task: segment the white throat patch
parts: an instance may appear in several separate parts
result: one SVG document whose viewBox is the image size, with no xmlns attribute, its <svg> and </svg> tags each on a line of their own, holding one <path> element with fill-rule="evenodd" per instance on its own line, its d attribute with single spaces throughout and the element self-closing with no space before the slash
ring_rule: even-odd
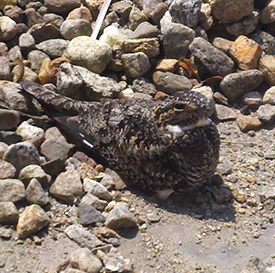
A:
<svg viewBox="0 0 275 273">
<path fill-rule="evenodd" d="M 199 127 L 201 127 L 209 125 L 211 121 L 209 118 L 201 118 L 196 124 L 188 126 L 183 126 L 183 127 L 179 125 L 167 125 L 167 128 L 170 132 L 175 133 L 181 133 L 179 132 L 190 130 Z"/>
</svg>

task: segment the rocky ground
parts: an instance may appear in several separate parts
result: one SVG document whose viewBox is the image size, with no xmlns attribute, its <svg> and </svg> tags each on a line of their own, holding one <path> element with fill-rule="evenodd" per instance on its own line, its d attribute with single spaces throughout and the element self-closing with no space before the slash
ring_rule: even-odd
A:
<svg viewBox="0 0 275 273">
<path fill-rule="evenodd" d="M 95 22 L 103 1 L 79 0 L 52 1 L 2 0 L 0 4 L 0 229 L 0 272 L 63 272 L 70 273 L 93 272 L 243 272 L 275 272 L 275 228 L 274 224 L 275 190 L 275 122 L 275 60 L 274 1 L 217 0 L 209 1 L 113 1 L 96 41 L 93 37 Z M 104 163 L 80 148 L 45 115 L 39 104 L 24 94 L 18 82 L 22 79 L 38 82 L 54 91 L 79 100 L 98 100 L 102 98 L 132 98 L 153 99 L 185 89 L 192 89 L 207 96 L 211 102 L 212 119 L 216 122 L 221 138 L 220 164 L 211 182 L 195 192 L 181 195 L 173 194 L 164 202 L 135 188 L 127 187 L 121 178 Z"/>
</svg>

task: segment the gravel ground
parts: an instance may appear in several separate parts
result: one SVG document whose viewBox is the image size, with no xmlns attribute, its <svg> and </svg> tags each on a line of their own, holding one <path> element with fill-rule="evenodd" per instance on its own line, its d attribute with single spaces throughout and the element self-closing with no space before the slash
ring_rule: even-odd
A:
<svg viewBox="0 0 275 273">
<path fill-rule="evenodd" d="M 274 189 L 274 146 L 273 139 L 275 132 L 274 127 L 264 128 L 255 132 L 242 133 L 234 120 L 217 124 L 222 139 L 219 172 L 223 173 L 224 188 L 229 187 L 235 197 L 226 202 L 227 195 L 223 193 L 213 193 L 217 186 L 206 187 L 192 196 L 172 195 L 165 201 L 156 201 L 154 197 L 148 196 L 141 192 L 125 190 L 121 192 L 130 205 L 130 209 L 138 219 L 138 228 L 131 228 L 120 230 L 120 245 L 116 250 L 132 262 L 135 272 L 252 272 L 253 266 L 260 272 L 260 266 L 262 261 L 265 268 L 271 268 L 275 263 L 275 227 L 273 223 L 275 202 L 272 193 Z M 10 231 L 12 239 L 1 239 L 0 258 L 0 272 L 47 272 L 59 263 L 67 259 L 78 246 L 64 234 L 64 230 L 51 224 L 48 229 L 44 229 L 34 236 L 23 241 L 17 239 L 13 229 L 1 227 L 1 235 Z M 51 212 L 55 213 L 52 223 L 60 221 L 60 217 L 65 217 L 64 222 L 73 223 L 74 219 L 73 207 L 63 204 L 51 199 Z M 248 263 L 252 256 L 259 257 L 260 261 L 253 259 L 254 263 Z"/>
</svg>

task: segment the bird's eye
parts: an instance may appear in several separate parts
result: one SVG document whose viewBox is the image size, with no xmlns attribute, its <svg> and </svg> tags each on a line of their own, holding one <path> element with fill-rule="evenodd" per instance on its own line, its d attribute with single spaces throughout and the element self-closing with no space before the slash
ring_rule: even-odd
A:
<svg viewBox="0 0 275 273">
<path fill-rule="evenodd" d="M 177 103 L 179 104 L 175 104 L 174 108 L 176 109 L 174 110 L 182 110 L 186 107 L 185 106 L 184 104 Z"/>
</svg>

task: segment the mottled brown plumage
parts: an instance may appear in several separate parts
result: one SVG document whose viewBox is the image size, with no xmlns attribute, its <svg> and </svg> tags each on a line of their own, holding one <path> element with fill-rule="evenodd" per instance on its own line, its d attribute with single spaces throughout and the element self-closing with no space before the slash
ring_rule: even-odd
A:
<svg viewBox="0 0 275 273">
<path fill-rule="evenodd" d="M 95 151 L 109 163 L 113 169 L 126 178 L 128 182 L 141 188 L 156 191 L 170 189 L 177 191 L 187 191 L 201 186 L 214 172 L 218 163 L 219 151 L 219 135 L 214 123 L 207 116 L 209 110 L 207 97 L 195 92 L 189 91 L 178 92 L 175 96 L 170 96 L 160 100 L 127 99 L 123 100 L 113 99 L 105 99 L 99 102 L 80 102 L 54 93 L 33 82 L 23 82 L 21 87 L 40 102 L 48 115 L 55 120 L 73 136 L 84 145 Z"/>
</svg>

